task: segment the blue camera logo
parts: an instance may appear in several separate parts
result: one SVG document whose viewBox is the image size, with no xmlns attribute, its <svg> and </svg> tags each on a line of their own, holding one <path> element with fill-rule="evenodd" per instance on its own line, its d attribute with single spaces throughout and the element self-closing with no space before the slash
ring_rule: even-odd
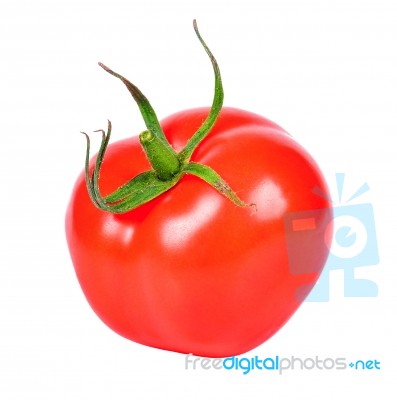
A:
<svg viewBox="0 0 397 400">
<path fill-rule="evenodd" d="M 333 232 L 329 255 L 320 278 L 305 301 L 318 302 L 324 302 L 329 301 L 329 279 L 330 271 L 340 269 L 344 270 L 344 297 L 376 297 L 378 293 L 377 284 L 371 280 L 365 279 L 356 279 L 354 269 L 363 267 L 377 265 L 379 261 L 374 214 L 372 205 L 368 203 L 362 204 L 347 204 L 369 190 L 368 186 L 365 182 L 345 203 L 347 205 L 339 205 L 333 208 Z M 295 274 L 312 272 L 308 270 L 303 270 L 301 265 L 298 271 L 297 265 L 301 264 L 302 258 L 297 263 L 297 257 L 304 257 L 304 251 L 298 254 L 296 250 L 299 236 L 316 235 L 316 220 L 317 210 L 290 213 L 285 216 L 286 237 L 290 271 Z M 338 203 L 342 204 L 342 196 L 345 174 L 336 174 L 336 180 L 338 192 Z M 324 236 L 324 245 L 329 246 L 326 241 Z M 301 288 L 303 294 L 307 288 Z M 331 222 L 328 229 L 331 229 Z"/>
</svg>

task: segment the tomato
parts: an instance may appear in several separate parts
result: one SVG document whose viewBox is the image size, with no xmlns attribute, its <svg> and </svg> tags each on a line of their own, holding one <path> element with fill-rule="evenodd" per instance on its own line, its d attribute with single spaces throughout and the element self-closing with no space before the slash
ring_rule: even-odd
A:
<svg viewBox="0 0 397 400">
<path fill-rule="evenodd" d="M 122 336 L 145 345 L 173 351 L 211 357 L 224 357 L 244 353 L 264 342 L 280 329 L 297 309 L 318 279 L 328 254 L 326 242 L 332 213 L 327 197 L 328 189 L 319 167 L 305 149 L 279 126 L 264 117 L 235 108 L 222 108 L 207 136 L 201 140 L 189 161 L 207 166 L 217 172 L 245 205 L 241 206 L 222 193 L 221 185 L 214 187 L 198 176 L 186 173 L 168 190 L 130 210 L 114 213 L 94 205 L 88 187 L 95 177 L 90 178 L 96 164 L 96 156 L 91 160 L 87 172 L 80 175 L 73 190 L 66 216 L 66 236 L 78 280 L 91 307 L 105 324 Z M 100 193 L 110 194 L 128 180 L 150 169 L 152 164 L 143 151 L 138 136 L 109 144 L 100 171 Z M 178 155 L 212 111 L 208 108 L 195 108 L 171 115 L 159 124 L 168 142 Z M 316 232 L 293 231 L 286 225 L 287 217 L 296 213 L 314 210 L 316 217 Z M 288 252 L 288 240 L 294 244 L 298 251 Z M 324 196 L 313 193 L 314 188 Z"/>
</svg>

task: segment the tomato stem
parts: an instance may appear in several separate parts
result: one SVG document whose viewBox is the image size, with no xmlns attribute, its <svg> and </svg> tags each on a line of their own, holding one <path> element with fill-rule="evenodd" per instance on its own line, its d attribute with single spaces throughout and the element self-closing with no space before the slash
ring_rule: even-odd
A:
<svg viewBox="0 0 397 400">
<path fill-rule="evenodd" d="M 103 69 L 123 82 L 133 97 L 139 108 L 147 128 L 139 137 L 141 144 L 152 167 L 152 170 L 141 173 L 105 197 L 100 193 L 99 186 L 100 171 L 111 133 L 111 124 L 108 120 L 108 130 L 106 134 L 102 129 L 102 140 L 95 164 L 94 171 L 90 177 L 89 168 L 90 139 L 86 133 L 87 145 L 85 167 L 85 174 L 87 189 L 90 197 L 95 206 L 102 210 L 114 213 L 123 213 L 131 210 L 157 197 L 177 184 L 184 174 L 191 174 L 198 177 L 210 185 L 221 194 L 226 197 L 236 205 L 242 207 L 253 206 L 242 201 L 224 180 L 210 167 L 190 161 L 192 154 L 204 138 L 209 134 L 219 115 L 222 107 L 224 95 L 220 71 L 217 61 L 199 33 L 196 21 L 194 19 L 193 24 L 196 35 L 210 59 L 213 67 L 215 82 L 215 87 L 213 101 L 209 114 L 201 126 L 190 139 L 182 151 L 177 154 L 166 138 L 158 120 L 155 112 L 148 100 L 137 87 L 121 75 L 115 72 L 100 62 L 99 64 Z"/>
<path fill-rule="evenodd" d="M 169 180 L 171 179 L 180 172 L 180 162 L 174 151 L 171 150 L 170 146 L 166 146 L 163 142 L 148 129 L 140 134 L 140 142 L 145 151 L 150 163 L 157 174 L 160 180 Z"/>
</svg>

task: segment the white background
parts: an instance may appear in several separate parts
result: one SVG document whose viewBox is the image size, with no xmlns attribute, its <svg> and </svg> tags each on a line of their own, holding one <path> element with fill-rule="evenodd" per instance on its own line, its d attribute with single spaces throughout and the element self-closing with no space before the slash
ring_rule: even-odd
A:
<svg viewBox="0 0 397 400">
<path fill-rule="evenodd" d="M 206 398 L 337 399 L 394 398 L 396 370 L 396 301 L 395 198 L 396 170 L 394 138 L 397 134 L 397 55 L 397 3 L 392 0 L 287 0 L 168 0 L 112 1 L 94 0 L 44 1 L 2 1 L 0 7 L 0 179 L 1 194 L 0 245 L 0 399 L 202 399 Z M 335 172 L 346 172 L 346 197 L 366 181 L 372 189 L 356 201 L 374 204 L 380 259 L 378 266 L 357 269 L 357 274 L 377 282 L 380 296 L 373 298 L 344 298 L 342 271 L 331 273 L 331 301 L 327 303 L 305 303 L 282 330 L 247 356 L 272 357 L 341 357 L 380 360 L 381 370 L 359 371 L 288 371 L 280 377 L 276 372 L 254 371 L 245 376 L 239 371 L 184 370 L 184 355 L 148 348 L 123 339 L 104 326 L 89 307 L 76 280 L 64 237 L 64 214 L 74 182 L 83 166 L 85 143 L 79 131 L 105 128 L 107 117 L 113 121 L 113 141 L 139 133 L 144 127 L 136 107 L 123 85 L 96 65 L 99 60 L 127 76 L 149 97 L 160 118 L 182 109 L 211 104 L 213 83 L 211 65 L 193 33 L 192 20 L 196 17 L 202 34 L 220 63 L 225 89 L 225 104 L 257 112 L 279 123 L 310 151 L 321 167 L 335 196 Z"/>
</svg>

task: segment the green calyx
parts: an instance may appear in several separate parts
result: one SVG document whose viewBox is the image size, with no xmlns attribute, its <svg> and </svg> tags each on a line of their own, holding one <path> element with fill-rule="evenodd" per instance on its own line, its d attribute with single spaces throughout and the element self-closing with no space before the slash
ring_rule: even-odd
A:
<svg viewBox="0 0 397 400">
<path fill-rule="evenodd" d="M 91 199 L 95 206 L 102 210 L 114 213 L 125 213 L 157 197 L 177 184 L 184 174 L 193 174 L 206 182 L 236 205 L 242 207 L 253 206 L 243 202 L 224 180 L 212 169 L 205 165 L 190 161 L 192 154 L 201 142 L 209 133 L 217 120 L 223 104 L 223 90 L 220 71 L 216 60 L 199 33 L 195 19 L 193 25 L 197 36 L 212 62 L 215 78 L 215 91 L 212 105 L 208 116 L 201 126 L 190 139 L 182 151 L 176 153 L 164 135 L 155 112 L 147 99 L 138 88 L 122 76 L 100 63 L 99 64 L 103 69 L 123 82 L 135 100 L 139 108 L 147 129 L 139 135 L 140 142 L 151 165 L 152 169 L 136 176 L 110 194 L 104 197 L 100 193 L 98 184 L 102 162 L 111 136 L 111 124 L 109 120 L 106 134 L 102 129 L 95 132 L 102 132 L 102 142 L 96 160 L 94 170 L 91 177 L 89 171 L 90 143 L 89 136 L 83 132 L 87 140 L 85 167 L 85 174 L 87 189 Z"/>
</svg>

